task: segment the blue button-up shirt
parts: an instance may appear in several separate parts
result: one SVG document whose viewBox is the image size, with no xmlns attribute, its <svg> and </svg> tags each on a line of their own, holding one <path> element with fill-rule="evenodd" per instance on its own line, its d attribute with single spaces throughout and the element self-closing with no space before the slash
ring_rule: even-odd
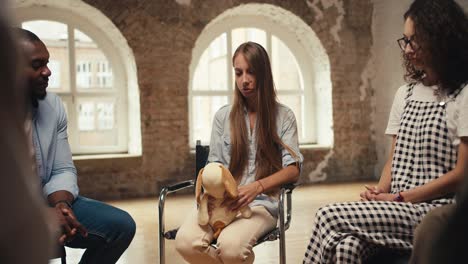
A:
<svg viewBox="0 0 468 264">
<path fill-rule="evenodd" d="M 231 105 L 227 105 L 218 110 L 214 118 L 210 143 L 210 150 L 208 162 L 217 162 L 222 163 L 225 167 L 229 167 L 231 151 L 230 122 L 229 117 L 231 109 Z M 299 150 L 296 119 L 291 109 L 284 105 L 279 104 L 277 118 L 277 133 L 281 140 L 294 151 L 297 156 L 295 159 L 285 148 L 281 148 L 282 156 L 282 165 L 285 167 L 293 163 L 298 163 L 301 170 L 303 158 Z M 240 180 L 240 185 L 245 185 L 255 181 L 256 169 L 255 159 L 257 150 L 256 135 L 256 126 L 251 132 L 249 119 L 247 111 L 245 111 L 245 121 L 247 125 L 249 149 L 248 165 Z M 263 206 L 269 211 L 272 216 L 277 216 L 278 208 L 278 198 L 269 196 L 261 193 L 249 206 Z"/>
<path fill-rule="evenodd" d="M 33 109 L 32 118 L 32 134 L 37 166 L 37 172 L 42 183 L 44 195 L 47 196 L 54 192 L 64 190 L 69 192 L 76 198 L 79 191 L 77 183 L 77 176 L 75 167 L 72 160 L 72 155 L 68 141 L 66 113 L 62 102 L 58 96 L 52 93 L 48 93 L 45 99 L 39 101 L 38 107 Z"/>
</svg>

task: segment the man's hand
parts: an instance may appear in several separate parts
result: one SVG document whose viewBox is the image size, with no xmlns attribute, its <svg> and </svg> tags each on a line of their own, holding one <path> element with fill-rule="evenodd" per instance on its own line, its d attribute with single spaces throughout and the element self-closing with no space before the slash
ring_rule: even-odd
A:
<svg viewBox="0 0 468 264">
<path fill-rule="evenodd" d="M 71 208 L 70 209 L 66 203 L 57 203 L 53 209 L 52 209 L 55 213 L 58 222 L 61 229 L 61 234 L 59 238 L 59 243 L 63 245 L 67 242 L 71 241 L 75 236 L 78 233 L 85 237 L 88 235 L 86 228 L 82 224 L 78 222 Z"/>
</svg>

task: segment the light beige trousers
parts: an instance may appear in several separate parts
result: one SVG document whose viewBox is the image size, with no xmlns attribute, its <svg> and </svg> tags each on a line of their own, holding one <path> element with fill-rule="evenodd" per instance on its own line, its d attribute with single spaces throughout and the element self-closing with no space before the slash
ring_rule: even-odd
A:
<svg viewBox="0 0 468 264">
<path fill-rule="evenodd" d="M 228 264 L 234 264 L 238 263 L 249 264 L 253 263 L 255 256 L 252 249 L 257 239 L 261 237 L 276 227 L 277 220 L 262 206 L 252 207 L 252 215 L 249 219 L 237 218 L 222 231 L 217 241 L 217 249 L 209 245 L 213 239 L 213 231 L 210 226 L 199 226 L 197 220 L 197 211 L 193 210 L 182 225 L 179 230 L 176 237 L 176 248 L 185 260 L 192 264 L 217 264 L 221 263 Z"/>
</svg>

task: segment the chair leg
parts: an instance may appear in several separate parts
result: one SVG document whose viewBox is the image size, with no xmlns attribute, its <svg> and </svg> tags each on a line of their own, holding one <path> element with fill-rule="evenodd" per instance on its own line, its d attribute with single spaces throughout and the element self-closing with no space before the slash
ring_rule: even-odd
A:
<svg viewBox="0 0 468 264">
<path fill-rule="evenodd" d="M 284 190 L 282 190 L 280 195 L 279 206 L 279 221 L 280 219 L 279 228 L 279 232 L 280 230 L 279 237 L 279 242 L 280 260 L 280 264 L 286 264 L 286 257 L 285 242 L 286 244 L 285 237 L 285 229 L 284 208 L 284 194 L 285 196 Z"/>
<path fill-rule="evenodd" d="M 158 263 L 162 264 L 165 264 L 165 239 L 161 234 L 160 236 L 159 241 L 160 245 L 159 243 L 160 262 Z"/>
<path fill-rule="evenodd" d="M 164 210 L 165 198 L 167 193 L 167 189 L 163 188 L 161 191 L 159 199 L 159 246 L 159 250 L 160 264 L 165 264 L 165 239 L 164 234 L 165 230 L 164 215 Z"/>
</svg>

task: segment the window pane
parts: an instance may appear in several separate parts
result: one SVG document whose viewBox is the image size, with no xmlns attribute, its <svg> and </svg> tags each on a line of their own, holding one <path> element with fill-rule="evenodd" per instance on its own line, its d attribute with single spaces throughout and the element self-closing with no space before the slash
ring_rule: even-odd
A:
<svg viewBox="0 0 468 264">
<path fill-rule="evenodd" d="M 111 98 L 107 100 L 99 98 L 94 98 L 92 99 L 80 99 L 78 105 L 78 142 L 81 147 L 104 147 L 113 146 L 118 143 L 118 129 L 115 125 L 116 121 L 115 104 Z"/>
<path fill-rule="evenodd" d="M 113 76 L 112 67 L 109 61 L 105 55 L 95 42 L 85 34 L 75 28 L 75 44 L 76 66 L 76 84 L 78 90 L 83 89 L 83 90 L 90 89 L 109 89 L 113 87 Z"/>
<path fill-rule="evenodd" d="M 299 142 L 302 143 L 309 143 L 311 142 L 306 142 L 306 137 L 305 128 L 308 127 L 313 127 L 309 124 L 305 124 L 304 122 L 311 122 L 304 119 L 304 101 L 303 96 L 299 95 L 280 95 L 282 94 L 278 95 L 279 101 L 283 104 L 289 107 L 294 113 L 296 118 L 298 129 Z"/>
<path fill-rule="evenodd" d="M 193 90 L 228 90 L 227 77 L 227 50 L 226 33 L 223 33 L 211 43 L 209 47 L 204 52 L 201 57 L 195 70 L 193 81 Z"/>
<path fill-rule="evenodd" d="M 79 104 L 79 106 L 78 127 L 79 131 L 90 131 L 95 130 L 95 122 L 94 117 L 95 119 L 95 114 L 94 103 L 92 102 L 83 102 Z"/>
<path fill-rule="evenodd" d="M 22 23 L 22 27 L 36 34 L 45 44 L 50 54 L 50 58 L 48 66 L 52 73 L 49 79 L 49 90 L 56 92 L 65 92 L 71 90 L 69 89 L 68 50 L 68 36 L 67 25 L 62 23 L 44 20 L 35 20 Z"/>
<path fill-rule="evenodd" d="M 97 105 L 98 121 L 98 130 L 112 130 L 114 127 L 114 104 L 112 103 L 98 103 Z"/>
<path fill-rule="evenodd" d="M 215 114 L 220 108 L 228 103 L 228 99 L 227 96 L 194 96 L 192 99 L 192 124 L 193 140 L 201 140 L 203 144 L 209 144 L 210 140 L 212 123 Z"/>
<path fill-rule="evenodd" d="M 266 32 L 260 29 L 254 28 L 239 28 L 232 30 L 232 52 L 231 59 L 233 55 L 238 46 L 245 42 L 250 41 L 256 42 L 257 43 L 261 45 L 267 50 Z"/>
<path fill-rule="evenodd" d="M 272 54 L 271 58 L 272 62 L 272 71 L 276 87 L 279 90 L 303 90 L 303 83 L 301 74 L 296 60 L 294 56 L 290 50 L 281 40 L 274 36 L 272 36 Z"/>
<path fill-rule="evenodd" d="M 51 89 L 60 89 L 61 85 L 60 80 L 61 82 L 61 73 L 60 75 L 61 69 L 61 65 L 60 61 L 54 60 L 49 60 L 49 62 L 48 66 L 51 72 L 54 73 L 49 79 L 49 84 L 48 88 Z"/>
</svg>

